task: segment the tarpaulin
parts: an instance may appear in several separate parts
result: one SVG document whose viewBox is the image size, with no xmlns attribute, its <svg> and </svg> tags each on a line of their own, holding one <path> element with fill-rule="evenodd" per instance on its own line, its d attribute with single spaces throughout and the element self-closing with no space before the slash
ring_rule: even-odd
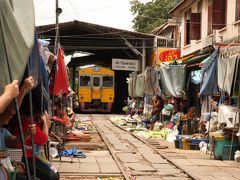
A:
<svg viewBox="0 0 240 180">
<path fill-rule="evenodd" d="M 217 81 L 217 63 L 219 52 L 219 51 L 220 50 L 216 49 L 209 58 L 209 59 L 204 65 L 202 68 L 202 81 L 200 91 L 200 95 L 213 95 L 213 94 L 218 92 Z"/>
<path fill-rule="evenodd" d="M 236 63 L 239 58 L 239 54 L 235 54 L 236 51 L 240 50 L 240 48 L 238 47 L 233 47 L 225 49 L 220 49 L 220 55 L 218 61 L 218 86 L 222 91 L 226 91 L 229 95 L 231 95 L 231 91 L 233 86 L 234 76 L 237 66 L 236 67 L 237 63 Z"/>
<path fill-rule="evenodd" d="M 59 47 L 58 52 L 57 62 L 56 77 L 54 87 L 53 94 L 56 95 L 60 95 L 67 94 L 69 93 L 68 86 L 68 79 L 66 67 L 64 62 L 64 58 L 62 49 L 60 48 Z"/>
<path fill-rule="evenodd" d="M 20 81 L 23 77 L 26 66 L 34 42 L 35 20 L 33 0 L 14 0 L 16 1 L 8 0 L 0 0 L 0 61 L 1 65 L 0 88 L 0 95 L 3 91 L 4 86 L 10 82 L 8 71 L 7 62 L 7 57 L 10 64 L 13 79 L 17 79 Z M 7 55 L 6 56 L 5 49 L 6 48 Z"/>
<path fill-rule="evenodd" d="M 33 77 L 35 85 L 35 88 L 42 80 L 42 73 L 40 69 L 40 56 L 39 52 L 38 43 L 37 34 L 35 33 L 34 41 L 34 45 L 31 52 L 29 59 L 28 66 L 29 67 L 28 70 L 28 75 L 31 75 Z"/>
<path fill-rule="evenodd" d="M 160 67 L 161 81 L 161 87 L 165 95 L 169 95 L 169 94 L 177 98 L 180 97 L 181 97 L 184 95 L 185 85 L 186 73 L 186 69 L 185 65 L 168 65 L 164 64 Z"/>
</svg>

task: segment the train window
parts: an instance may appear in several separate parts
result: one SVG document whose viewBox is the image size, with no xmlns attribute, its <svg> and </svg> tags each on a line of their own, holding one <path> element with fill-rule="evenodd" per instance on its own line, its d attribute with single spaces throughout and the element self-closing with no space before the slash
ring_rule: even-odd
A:
<svg viewBox="0 0 240 180">
<path fill-rule="evenodd" d="M 80 86 L 90 86 L 91 85 L 90 82 L 90 76 L 80 76 Z"/>
<path fill-rule="evenodd" d="M 93 86 L 96 86 L 94 87 L 99 86 L 100 86 L 100 78 L 98 77 L 94 77 L 93 80 Z"/>
<path fill-rule="evenodd" d="M 111 76 L 103 76 L 103 87 L 112 87 L 113 85 L 113 77 Z"/>
</svg>

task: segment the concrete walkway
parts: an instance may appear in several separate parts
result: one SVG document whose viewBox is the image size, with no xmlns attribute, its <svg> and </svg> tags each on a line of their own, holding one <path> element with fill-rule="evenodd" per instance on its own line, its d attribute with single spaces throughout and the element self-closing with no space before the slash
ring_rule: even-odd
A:
<svg viewBox="0 0 240 180">
<path fill-rule="evenodd" d="M 240 163 L 233 161 L 226 161 L 216 160 L 212 159 L 213 157 L 210 158 L 210 153 L 206 154 L 205 152 L 190 150 L 185 150 L 177 149 L 174 147 L 174 143 L 170 143 L 163 140 L 159 140 L 161 145 L 170 147 L 167 149 L 158 150 L 162 155 L 179 167 L 196 179 L 203 180 L 218 180 L 216 179 L 223 180 L 235 180 L 240 179 Z"/>
</svg>

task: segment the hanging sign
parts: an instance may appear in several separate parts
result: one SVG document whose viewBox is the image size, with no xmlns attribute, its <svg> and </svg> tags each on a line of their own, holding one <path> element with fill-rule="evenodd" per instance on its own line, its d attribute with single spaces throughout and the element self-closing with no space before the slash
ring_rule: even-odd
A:
<svg viewBox="0 0 240 180">
<path fill-rule="evenodd" d="M 160 64 L 162 62 L 170 62 L 174 60 L 179 59 L 181 55 L 181 51 L 177 49 L 165 48 L 158 48 L 154 49 L 154 50 L 152 54 L 152 63 L 155 64 Z"/>
<path fill-rule="evenodd" d="M 117 59 L 113 58 L 112 61 L 112 69 L 114 70 L 118 70 L 133 71 L 139 71 L 139 60 L 127 59 Z"/>
</svg>

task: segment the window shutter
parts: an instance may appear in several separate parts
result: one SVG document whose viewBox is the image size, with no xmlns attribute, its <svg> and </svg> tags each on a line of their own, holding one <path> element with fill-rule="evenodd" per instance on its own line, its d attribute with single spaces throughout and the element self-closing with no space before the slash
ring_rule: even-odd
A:
<svg viewBox="0 0 240 180">
<path fill-rule="evenodd" d="M 237 21 L 240 20 L 240 0 L 236 0 L 236 15 L 235 18 L 236 16 L 235 20 Z"/>
<path fill-rule="evenodd" d="M 212 14 L 213 12 L 212 16 L 213 20 L 213 29 L 221 29 L 225 27 L 226 25 L 226 0 L 214 0 L 213 3 L 213 9 Z"/>
<path fill-rule="evenodd" d="M 193 40 L 199 40 L 201 37 L 201 13 L 192 13 L 190 17 L 190 39 Z"/>
</svg>

